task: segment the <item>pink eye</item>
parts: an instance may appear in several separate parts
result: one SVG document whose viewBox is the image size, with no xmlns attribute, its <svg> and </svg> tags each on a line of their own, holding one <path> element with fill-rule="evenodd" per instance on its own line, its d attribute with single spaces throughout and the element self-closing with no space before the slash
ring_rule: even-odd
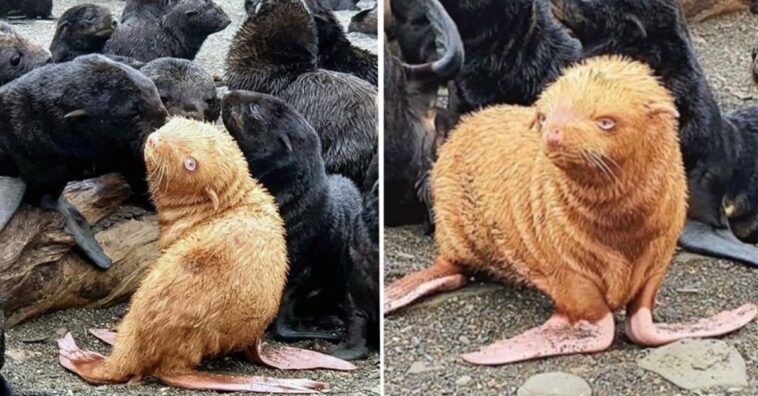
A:
<svg viewBox="0 0 758 396">
<path fill-rule="evenodd" d="M 184 162 L 184 165 L 187 170 L 192 172 L 196 170 L 196 166 L 197 166 L 196 162 L 193 158 L 189 157 L 187 157 Z"/>
<path fill-rule="evenodd" d="M 596 120 L 596 122 L 599 128 L 603 130 L 608 131 L 614 128 L 616 124 L 615 121 L 609 118 L 600 118 Z"/>
</svg>

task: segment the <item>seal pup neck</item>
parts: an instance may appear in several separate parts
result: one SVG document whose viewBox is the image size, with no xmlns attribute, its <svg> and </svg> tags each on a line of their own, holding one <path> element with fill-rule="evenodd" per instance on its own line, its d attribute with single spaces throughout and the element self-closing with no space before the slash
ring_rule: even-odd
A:
<svg viewBox="0 0 758 396">
<path fill-rule="evenodd" d="M 276 95 L 301 74 L 317 70 L 318 50 L 318 40 L 316 24 L 307 7 L 301 0 L 262 0 L 254 12 L 251 12 L 236 34 L 227 59 L 228 78 L 231 89 L 243 89 Z"/>
<path fill-rule="evenodd" d="M 251 207 L 266 213 L 277 210 L 271 197 L 247 172 L 247 164 L 237 145 L 227 133 L 210 124 L 181 118 L 174 118 L 158 131 L 150 135 L 145 146 L 145 159 L 148 171 L 148 182 L 157 213 L 161 233 L 160 242 L 161 248 L 167 248 L 188 231 L 203 224 L 220 213 L 243 207 Z"/>
</svg>

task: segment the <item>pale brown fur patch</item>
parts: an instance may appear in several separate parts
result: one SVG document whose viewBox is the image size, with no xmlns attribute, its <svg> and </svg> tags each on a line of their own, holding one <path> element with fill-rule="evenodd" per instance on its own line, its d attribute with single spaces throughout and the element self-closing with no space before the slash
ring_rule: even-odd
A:
<svg viewBox="0 0 758 396">
<path fill-rule="evenodd" d="M 615 310 L 627 304 L 644 284 L 666 271 L 685 220 L 686 208 L 686 182 L 677 134 L 676 112 L 672 97 L 656 80 L 647 66 L 615 57 L 599 57 L 568 69 L 560 79 L 546 89 L 534 107 L 494 106 L 464 118 L 442 149 L 431 177 L 436 216 L 436 238 L 441 258 L 468 267 L 489 272 L 503 279 L 526 281 L 552 298 L 558 311 L 574 319 L 597 320 L 610 310 Z M 547 134 L 560 131 L 561 143 L 557 148 L 547 144 Z M 613 119 L 616 125 L 610 132 L 598 127 L 600 119 Z"/>
</svg>

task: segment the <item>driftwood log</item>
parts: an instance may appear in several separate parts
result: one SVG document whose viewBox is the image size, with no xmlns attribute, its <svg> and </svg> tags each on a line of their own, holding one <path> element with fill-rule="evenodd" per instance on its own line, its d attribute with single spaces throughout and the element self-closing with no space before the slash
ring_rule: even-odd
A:
<svg viewBox="0 0 758 396">
<path fill-rule="evenodd" d="M 699 22 L 715 16 L 733 12 L 744 11 L 749 9 L 753 0 L 680 0 L 686 16 L 689 21 L 694 22 Z"/>
<path fill-rule="evenodd" d="M 158 256 L 158 228 L 154 215 L 140 208 L 123 204 L 130 194 L 130 188 L 119 175 L 111 174 L 97 178 L 69 184 L 63 194 L 84 216 L 93 227 L 96 237 L 113 261 L 113 266 L 107 270 L 100 270 L 85 261 L 77 251 L 72 236 L 65 231 L 63 218 L 59 213 L 23 205 L 0 234 L 0 295 L 5 301 L 4 308 L 7 325 L 11 326 L 44 313 L 61 309 L 77 307 L 104 307 L 125 299 L 136 289 L 145 271 Z"/>
</svg>

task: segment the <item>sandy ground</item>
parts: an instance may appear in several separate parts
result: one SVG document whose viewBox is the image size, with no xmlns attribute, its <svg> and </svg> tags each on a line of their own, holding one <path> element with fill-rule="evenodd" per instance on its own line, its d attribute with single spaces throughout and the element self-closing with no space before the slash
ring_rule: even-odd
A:
<svg viewBox="0 0 758 396">
<path fill-rule="evenodd" d="M 72 310 L 50 314 L 22 324 L 7 331 L 7 359 L 3 374 L 21 395 L 199 395 L 212 393 L 176 390 L 157 383 L 135 386 L 91 387 L 58 365 L 56 340 L 65 330 L 72 331 L 80 346 L 106 353 L 110 349 L 86 334 L 86 328 L 111 327 L 116 325 L 126 310 L 126 303 L 113 308 L 102 310 Z M 219 372 L 286 377 L 308 378 L 330 383 L 333 394 L 370 395 L 379 394 L 379 355 L 375 353 L 366 360 L 357 363 L 359 370 L 352 373 L 343 373 L 324 371 L 298 372 L 283 372 L 260 368 L 247 363 L 239 357 L 231 357 L 210 361 L 204 364 L 203 369 Z M 245 15 L 242 0 L 216 0 L 233 20 L 232 24 L 223 31 L 211 36 L 205 43 L 196 60 L 212 74 L 223 75 L 226 54 L 232 39 Z M 54 34 L 55 21 L 12 21 L 19 33 L 47 47 Z M 108 7 L 114 15 L 120 16 L 124 2 L 120 0 L 55 0 L 54 16 L 60 16 L 68 7 L 89 2 Z M 350 33 L 349 38 L 359 46 L 377 52 L 377 38 L 358 33 Z M 331 344 L 304 342 L 297 346 L 328 352 L 335 347 Z M 341 21 L 346 27 L 353 12 L 337 12 Z M 368 8 L 368 3 L 361 3 L 362 8 Z"/>
<path fill-rule="evenodd" d="M 430 298 L 385 320 L 385 390 L 387 395 L 438 394 L 475 395 L 513 395 L 529 376 L 550 371 L 564 371 L 580 376 L 589 382 L 595 395 L 674 395 L 711 394 L 758 395 L 758 322 L 724 338 L 741 353 L 747 364 L 750 386 L 741 390 L 715 389 L 700 394 L 679 389 L 661 377 L 637 367 L 636 361 L 650 353 L 648 349 L 631 344 L 620 333 L 609 351 L 593 355 L 559 357 L 500 367 L 477 367 L 464 363 L 458 356 L 501 338 L 515 335 L 528 328 L 542 323 L 551 314 L 551 304 L 543 295 L 525 288 L 477 281 L 464 289 Z M 715 260 L 680 252 L 666 279 L 656 312 L 657 320 L 666 322 L 688 320 L 712 314 L 723 308 L 734 308 L 758 297 L 758 275 L 755 270 L 739 264 Z M 757 94 L 751 85 L 748 70 L 752 45 L 758 44 L 758 17 L 740 13 L 705 22 L 692 27 L 697 53 L 724 110 L 756 104 Z M 386 283 L 411 270 L 428 266 L 434 258 L 434 246 L 431 239 L 422 235 L 415 226 L 385 230 L 385 277 Z M 618 314 L 617 321 L 623 320 L 623 314 Z"/>
</svg>

